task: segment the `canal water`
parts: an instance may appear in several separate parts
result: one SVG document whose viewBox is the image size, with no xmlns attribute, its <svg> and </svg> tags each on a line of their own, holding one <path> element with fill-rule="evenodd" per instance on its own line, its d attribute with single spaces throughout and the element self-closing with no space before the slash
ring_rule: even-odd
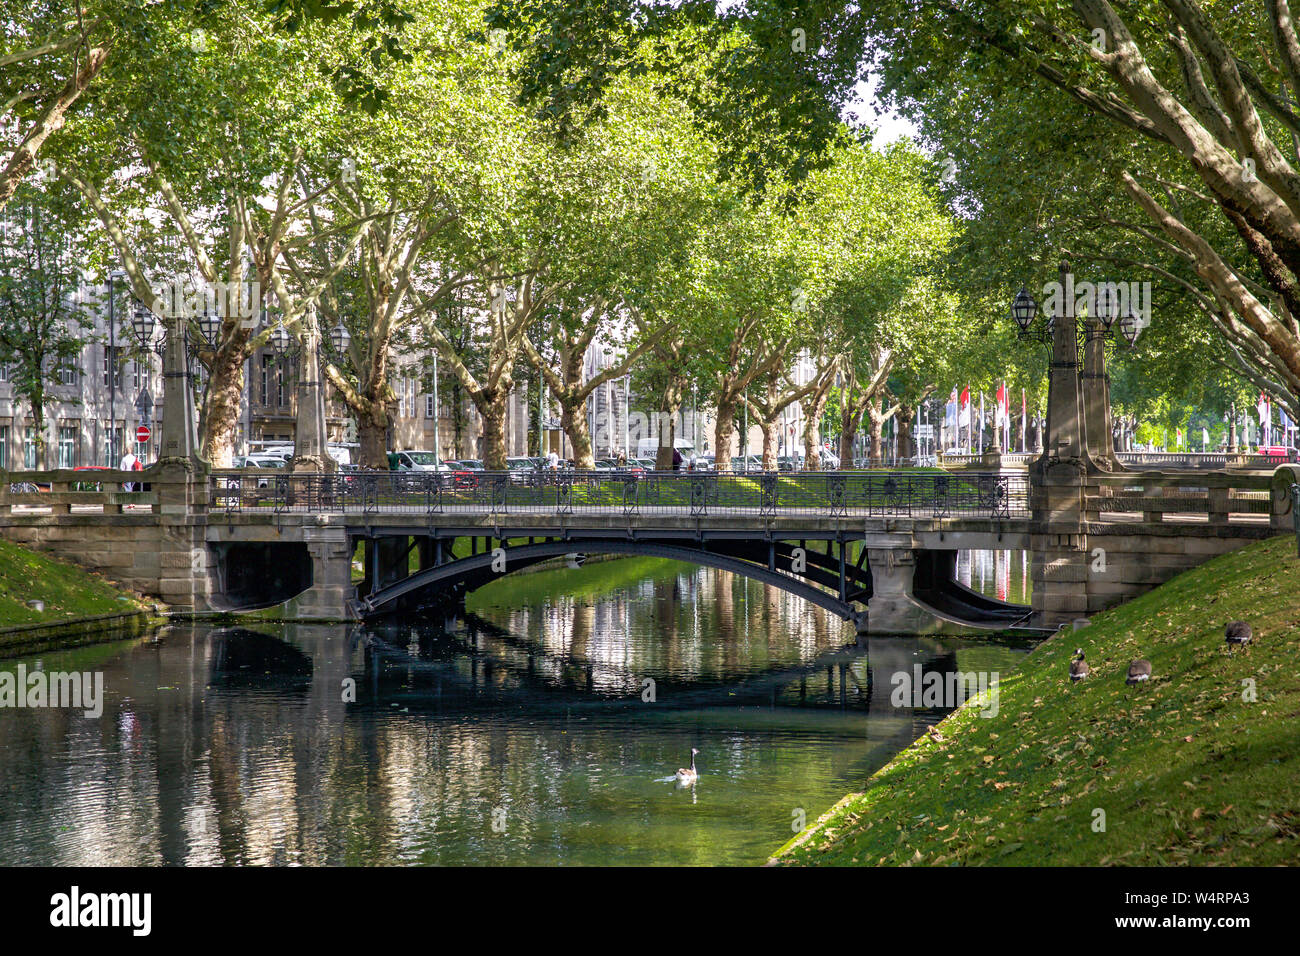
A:
<svg viewBox="0 0 1300 956">
<path fill-rule="evenodd" d="M 168 626 L 139 640 L 0 662 L 0 671 L 103 674 L 102 714 L 97 718 L 69 708 L 0 708 L 0 864 L 490 864 L 756 864 L 946 714 L 951 702 L 899 697 L 895 674 L 1013 671 L 1027 647 L 980 640 L 893 637 L 860 642 L 843 622 L 778 590 L 719 571 L 651 559 L 628 559 L 512 576 L 471 595 L 469 620 L 369 632 L 330 625 Z M 989 594 L 1023 598 L 1022 555 L 1004 552 L 963 557 L 958 572 Z M 671 777 L 697 748 L 698 783 L 680 788 Z"/>
</svg>

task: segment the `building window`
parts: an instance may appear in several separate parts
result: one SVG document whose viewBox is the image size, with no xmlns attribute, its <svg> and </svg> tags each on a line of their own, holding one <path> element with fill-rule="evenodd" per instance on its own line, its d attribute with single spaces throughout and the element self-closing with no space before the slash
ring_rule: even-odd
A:
<svg viewBox="0 0 1300 956">
<path fill-rule="evenodd" d="M 58 467 L 64 469 L 71 469 L 76 467 L 77 426 L 58 426 Z"/>
<path fill-rule="evenodd" d="M 409 376 L 403 376 L 398 378 L 397 387 L 399 401 L 398 416 L 405 418 L 416 417 L 416 380 Z"/>
<path fill-rule="evenodd" d="M 261 380 L 262 386 L 262 405 L 279 407 L 286 405 L 283 368 L 283 364 L 273 355 L 263 353 L 262 358 Z"/>
<path fill-rule="evenodd" d="M 35 428 L 28 426 L 25 430 L 24 453 L 24 467 L 28 470 L 35 470 L 38 468 L 37 459 L 37 451 L 36 432 Z"/>
<path fill-rule="evenodd" d="M 58 365 L 58 379 L 60 384 L 66 386 L 75 386 L 78 382 L 79 375 L 78 370 L 71 362 L 65 360 Z"/>
<path fill-rule="evenodd" d="M 107 427 L 105 432 L 106 450 L 106 462 L 109 467 L 116 468 L 120 460 L 120 450 L 122 446 L 122 425 Z"/>
<path fill-rule="evenodd" d="M 0 470 L 7 470 L 9 466 L 8 452 L 10 428 L 8 424 L 0 427 Z"/>
<path fill-rule="evenodd" d="M 426 397 L 426 402 L 425 417 L 428 419 L 434 419 L 436 415 L 435 398 L 434 394 L 428 394 Z"/>
<path fill-rule="evenodd" d="M 122 389 L 123 380 L 121 360 L 122 347 L 118 346 L 111 347 L 105 346 L 103 352 L 102 380 L 104 387 L 110 387 L 110 367 L 114 373 L 114 388 Z"/>
<path fill-rule="evenodd" d="M 7 363 L 0 363 L 0 383 L 8 383 L 11 379 L 11 366 Z"/>
</svg>

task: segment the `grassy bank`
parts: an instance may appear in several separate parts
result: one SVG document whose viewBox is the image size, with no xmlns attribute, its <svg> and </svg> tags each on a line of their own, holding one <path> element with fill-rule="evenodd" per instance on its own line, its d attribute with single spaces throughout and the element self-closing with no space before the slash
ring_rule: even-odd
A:
<svg viewBox="0 0 1300 956">
<path fill-rule="evenodd" d="M 1089 627 L 1053 637 L 1028 656 L 1017 674 L 1001 682 L 998 716 L 982 719 L 976 706 L 963 707 L 875 775 L 864 792 L 850 796 L 777 854 L 781 863 L 847 865 L 1060 865 L 1295 864 L 1300 857 L 1300 572 L 1294 537 L 1287 535 L 1222 556 L 1113 611 L 1097 615 Z M 1230 656 L 1223 639 L 1224 624 L 1238 618 L 1254 627 L 1255 643 Z M 1075 686 L 1068 679 L 1068 664 L 1076 646 L 1084 647 L 1093 676 Z M 1147 685 L 1125 686 L 1129 661 L 1142 656 L 1153 662 L 1153 678 Z M 889 693 L 888 675 L 876 679 Z"/>
<path fill-rule="evenodd" d="M 129 595 L 107 583 L 103 578 L 71 564 L 0 539 L 0 629 L 26 625 L 56 623 L 72 619 L 141 610 L 144 606 Z M 45 609 L 38 611 L 27 605 L 32 600 L 43 600 Z"/>
</svg>

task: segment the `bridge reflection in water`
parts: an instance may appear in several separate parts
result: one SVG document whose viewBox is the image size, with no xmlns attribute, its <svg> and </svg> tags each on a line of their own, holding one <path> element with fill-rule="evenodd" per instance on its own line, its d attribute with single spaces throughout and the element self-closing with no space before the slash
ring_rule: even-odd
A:
<svg viewBox="0 0 1300 956">
<path fill-rule="evenodd" d="M 946 711 L 892 706 L 891 676 L 912 669 L 1011 672 L 1023 650 L 1004 645 L 935 638 L 859 639 L 850 625 L 777 589 L 715 570 L 636 559 L 590 564 L 577 572 L 516 575 L 473 596 L 467 621 L 446 634 L 431 628 L 366 629 L 304 624 L 242 628 L 170 628 L 156 640 L 93 650 L 106 677 L 105 721 L 91 734 L 59 712 L 0 712 L 0 863 L 753 863 L 789 837 L 795 810 L 811 819 L 851 790 Z M 655 781 L 682 764 L 691 746 L 699 747 L 702 780 L 693 792 Z M 45 656 L 46 669 L 65 669 L 82 653 Z M 655 701 L 642 700 L 647 677 L 655 680 Z M 345 681 L 355 681 L 356 701 L 344 700 Z"/>
</svg>

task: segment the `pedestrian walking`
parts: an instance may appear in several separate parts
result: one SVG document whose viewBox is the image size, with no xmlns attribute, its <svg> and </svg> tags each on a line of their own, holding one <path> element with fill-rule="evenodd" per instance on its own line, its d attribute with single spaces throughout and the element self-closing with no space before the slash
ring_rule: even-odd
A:
<svg viewBox="0 0 1300 956">
<path fill-rule="evenodd" d="M 124 471 L 132 471 L 143 470 L 143 467 L 139 460 L 134 453 L 128 450 L 123 456 L 119 464 L 119 470 Z M 132 492 L 135 490 L 135 482 L 128 482 L 123 484 L 123 491 Z"/>
</svg>

